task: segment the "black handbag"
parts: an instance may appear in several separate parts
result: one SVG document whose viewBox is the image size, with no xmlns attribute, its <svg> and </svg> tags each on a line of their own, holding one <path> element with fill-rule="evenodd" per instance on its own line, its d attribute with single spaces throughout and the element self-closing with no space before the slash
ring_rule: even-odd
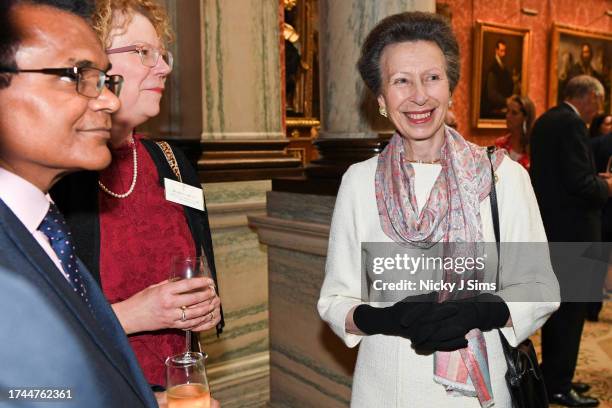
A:
<svg viewBox="0 0 612 408">
<path fill-rule="evenodd" d="M 498 330 L 507 366 L 506 381 L 511 395 L 513 408 L 544 408 L 549 406 L 547 393 L 542 373 L 539 366 L 537 356 L 532 342 L 528 338 L 515 347 L 511 347 L 499 329 Z M 496 292 L 499 288 L 500 235 L 499 224 L 499 217 L 495 184 L 496 180 L 491 157 L 496 148 L 490 145 L 487 150 L 491 166 L 492 182 L 490 196 L 491 209 L 498 256 L 496 283 Z"/>
</svg>

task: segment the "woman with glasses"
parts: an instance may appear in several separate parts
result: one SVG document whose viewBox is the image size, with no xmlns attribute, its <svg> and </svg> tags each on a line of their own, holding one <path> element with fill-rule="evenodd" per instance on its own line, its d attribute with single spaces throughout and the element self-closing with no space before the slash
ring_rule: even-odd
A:
<svg viewBox="0 0 612 408">
<path fill-rule="evenodd" d="M 172 55 L 164 47 L 171 37 L 167 14 L 156 2 L 148 0 L 99 0 L 93 20 L 94 27 L 106 48 L 112 67 L 108 75 L 121 75 L 124 80 L 120 96 L 121 108 L 113 115 L 111 137 L 112 165 L 100 172 L 78 173 L 62 181 L 53 191 L 53 197 L 70 224 L 79 250 L 79 256 L 98 280 L 127 335 L 149 384 L 164 385 L 164 361 L 166 357 L 185 351 L 185 330 L 202 331 L 216 328 L 219 332 L 223 325 L 216 283 L 207 278 L 197 278 L 180 281 L 169 281 L 172 257 L 206 256 L 212 275 L 216 277 L 209 223 L 204 208 L 196 209 L 165 199 L 164 178 L 201 188 L 196 172 L 191 168 L 182 152 L 146 139 L 136 131 L 137 127 L 158 114 L 167 76 L 171 73 L 173 64 Z"/>
</svg>

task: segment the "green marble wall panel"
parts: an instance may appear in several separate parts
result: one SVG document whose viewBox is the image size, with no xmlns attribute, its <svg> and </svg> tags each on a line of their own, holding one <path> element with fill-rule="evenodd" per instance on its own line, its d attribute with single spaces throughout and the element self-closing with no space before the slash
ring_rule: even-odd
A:
<svg viewBox="0 0 612 408">
<path fill-rule="evenodd" d="M 260 139 L 283 138 L 284 134 L 282 126 L 281 89 L 281 77 L 278 11 L 279 4 L 277 0 L 202 0 L 202 55 L 203 113 L 203 139 L 243 139 L 253 138 Z"/>
<path fill-rule="evenodd" d="M 226 327 L 221 337 L 217 338 L 215 334 L 211 332 L 201 337 L 202 343 L 210 357 L 210 362 L 215 363 L 241 357 L 258 352 L 267 351 L 268 347 L 268 313 L 267 266 L 266 251 L 259 243 L 256 235 L 247 226 L 224 229 L 220 231 L 213 231 L 213 242 L 215 253 L 215 258 L 219 279 L 219 285 L 226 323 Z"/>
<path fill-rule="evenodd" d="M 324 275 L 324 257 L 284 249 L 270 245 L 268 249 L 269 259 L 270 291 L 270 330 L 271 334 L 270 351 L 271 406 L 311 407 L 336 407 L 349 406 L 352 373 L 356 356 L 356 349 L 348 349 L 321 320 L 317 312 L 316 305 Z"/>
<path fill-rule="evenodd" d="M 235 401 L 227 406 L 247 406 L 243 404 L 260 401 L 263 395 L 267 400 L 268 390 L 268 362 L 267 355 L 269 349 L 268 306 L 268 268 L 266 247 L 260 244 L 256 233 L 248 227 L 246 217 L 253 211 L 263 212 L 266 195 L 271 186 L 271 181 L 258 181 L 223 183 L 214 183 L 203 185 L 206 196 L 220 290 L 226 325 L 223 334 L 218 338 L 213 330 L 199 336 L 203 348 L 209 355 L 210 374 L 212 387 L 217 386 L 226 401 Z"/>
</svg>

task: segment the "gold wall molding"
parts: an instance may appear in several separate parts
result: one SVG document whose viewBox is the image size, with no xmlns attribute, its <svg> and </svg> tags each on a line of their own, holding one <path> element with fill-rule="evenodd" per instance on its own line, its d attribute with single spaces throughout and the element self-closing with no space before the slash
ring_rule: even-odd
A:
<svg viewBox="0 0 612 408">
<path fill-rule="evenodd" d="M 202 140 L 207 140 L 244 139 L 253 139 L 257 140 L 264 139 L 281 139 L 285 137 L 285 132 L 202 132 L 201 137 Z"/>
<path fill-rule="evenodd" d="M 318 119 L 314 118 L 289 118 L 289 116 L 286 120 L 286 124 L 288 128 L 291 127 L 316 127 L 320 126 L 320 122 Z"/>
</svg>

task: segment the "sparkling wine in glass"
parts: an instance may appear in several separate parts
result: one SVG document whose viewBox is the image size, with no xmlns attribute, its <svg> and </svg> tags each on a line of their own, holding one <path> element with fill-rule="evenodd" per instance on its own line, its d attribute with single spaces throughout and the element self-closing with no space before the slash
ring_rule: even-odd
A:
<svg viewBox="0 0 612 408">
<path fill-rule="evenodd" d="M 205 359 L 208 357 L 202 353 L 191 352 L 168 357 L 165 362 L 166 368 L 167 396 L 168 408 L 210 408 L 210 402 L 211 396 L 205 369 Z"/>
<path fill-rule="evenodd" d="M 198 257 L 173 257 L 171 263 L 171 268 L 170 279 L 173 281 L 198 277 L 207 277 L 212 279 L 211 273 L 206 256 L 200 256 Z M 186 329 L 186 353 L 189 353 L 191 349 L 191 331 Z M 196 289 L 195 292 L 201 289 Z"/>
</svg>

